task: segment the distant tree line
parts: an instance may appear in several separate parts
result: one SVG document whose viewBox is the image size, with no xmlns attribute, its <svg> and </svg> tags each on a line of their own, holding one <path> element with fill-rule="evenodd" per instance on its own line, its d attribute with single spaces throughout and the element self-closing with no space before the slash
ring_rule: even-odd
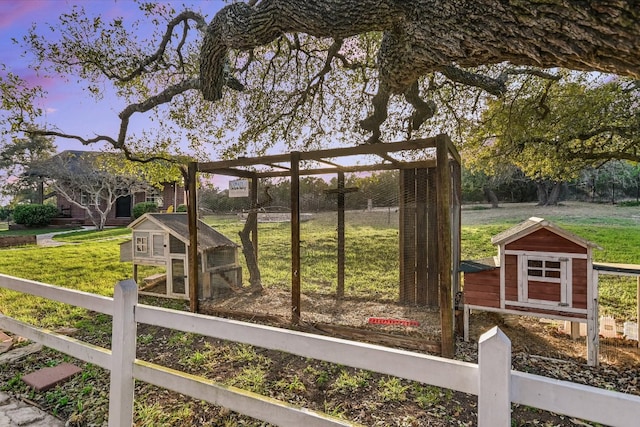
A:
<svg viewBox="0 0 640 427">
<path fill-rule="evenodd" d="M 463 168 L 462 185 L 462 203 L 504 203 L 527 202 L 543 204 L 550 196 L 549 192 L 556 191 L 558 200 L 574 200 L 604 203 L 617 203 L 623 200 L 640 201 L 640 165 L 625 161 L 611 161 L 597 168 L 586 168 L 580 172 L 579 177 L 570 181 L 535 180 L 528 177 L 515 166 L 506 169 L 503 174 L 490 176 L 480 171 Z M 357 188 L 357 191 L 347 193 L 345 197 L 345 208 L 351 210 L 364 210 L 370 208 L 397 207 L 399 190 L 398 171 L 384 171 L 366 175 L 346 174 L 345 181 L 345 188 Z M 300 206 L 302 211 L 309 212 L 332 211 L 337 209 L 337 196 L 328 191 L 337 188 L 337 178 L 326 179 L 312 176 L 300 178 Z M 213 186 L 206 186 L 199 191 L 199 203 L 201 208 L 216 213 L 237 213 L 250 208 L 249 197 L 233 198 L 228 197 L 228 189 L 223 189 Z M 266 179 L 259 182 L 259 194 L 263 194 L 266 188 L 273 201 L 265 210 L 289 209 L 290 203 L 290 179 Z"/>
</svg>

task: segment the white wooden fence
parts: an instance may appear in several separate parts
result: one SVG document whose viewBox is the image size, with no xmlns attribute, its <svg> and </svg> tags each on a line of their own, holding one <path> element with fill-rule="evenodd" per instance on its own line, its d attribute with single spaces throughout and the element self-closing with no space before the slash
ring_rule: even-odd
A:
<svg viewBox="0 0 640 427">
<path fill-rule="evenodd" d="M 222 385 L 209 380 L 136 359 L 136 324 L 143 323 L 248 344 L 421 382 L 478 396 L 478 426 L 483 427 L 510 427 L 511 404 L 516 403 L 613 426 L 637 426 L 640 412 L 640 396 L 610 391 L 511 370 L 511 345 L 507 337 L 496 327 L 483 335 L 479 343 L 479 365 L 362 343 L 139 304 L 136 284 L 132 279 L 116 284 L 113 299 L 0 274 L 0 287 L 47 298 L 113 316 L 112 346 L 110 350 L 94 346 L 66 336 L 32 326 L 0 314 L 0 328 L 27 338 L 82 360 L 110 370 L 109 427 L 131 426 L 133 420 L 134 378 L 280 426 L 346 426 L 355 424 L 237 388 Z"/>
</svg>

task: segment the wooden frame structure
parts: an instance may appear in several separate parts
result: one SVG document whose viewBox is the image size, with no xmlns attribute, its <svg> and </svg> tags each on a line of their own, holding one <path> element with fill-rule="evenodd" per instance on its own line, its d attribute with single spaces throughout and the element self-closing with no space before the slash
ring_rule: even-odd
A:
<svg viewBox="0 0 640 427">
<path fill-rule="evenodd" d="M 435 137 L 390 143 L 368 144 L 351 147 L 302 152 L 210 162 L 189 163 L 187 186 L 190 231 L 191 248 L 197 247 L 196 173 L 217 174 L 250 179 L 252 205 L 257 204 L 257 183 L 260 178 L 291 177 L 291 247 L 292 253 L 291 276 L 291 299 L 292 321 L 298 323 L 300 316 L 300 286 L 301 282 L 299 184 L 299 176 L 335 174 L 339 177 L 346 172 L 370 172 L 384 170 L 401 170 L 401 189 L 412 186 L 401 207 L 407 219 L 401 227 L 401 301 L 409 303 L 427 302 L 425 298 L 417 299 L 418 294 L 432 294 L 430 302 L 435 305 L 436 294 L 441 314 L 441 347 L 443 356 L 452 357 L 454 353 L 454 298 L 459 288 L 458 264 L 460 259 L 460 194 L 461 190 L 460 157 L 448 136 L 440 135 Z M 426 246 L 428 241 L 433 243 L 429 248 L 433 253 L 430 276 L 438 279 L 428 282 L 433 289 L 427 290 L 427 281 L 421 280 L 428 275 L 420 270 L 428 265 L 421 259 L 427 256 L 425 250 L 415 248 Z M 430 200 L 436 204 L 425 211 L 427 187 L 413 184 L 410 177 L 429 175 Z M 197 282 L 197 253 L 192 250 L 189 255 L 189 273 L 192 279 L 190 283 Z M 344 257 L 344 229 L 342 222 L 339 226 L 338 258 Z M 194 287 L 190 292 L 191 311 L 198 311 L 197 293 Z M 344 259 L 338 259 L 338 283 L 342 283 L 344 271 Z M 251 231 L 254 250 L 257 255 L 258 231 L 256 226 Z M 358 164 L 339 164 L 339 160 L 348 161 L 349 156 L 358 158 Z M 405 160 L 397 154 L 414 153 L 417 160 Z M 422 224 L 420 234 L 416 233 L 416 223 Z M 420 209 L 414 201 L 419 199 L 422 205 Z M 373 160 L 366 165 L 363 158 Z M 416 277 L 423 285 L 417 286 Z M 345 207 L 340 203 L 339 210 Z"/>
</svg>

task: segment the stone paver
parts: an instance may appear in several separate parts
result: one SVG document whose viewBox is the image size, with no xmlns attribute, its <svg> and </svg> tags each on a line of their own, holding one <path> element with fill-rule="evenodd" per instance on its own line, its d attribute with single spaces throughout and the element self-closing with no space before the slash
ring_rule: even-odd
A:
<svg viewBox="0 0 640 427">
<path fill-rule="evenodd" d="M 15 348 L 8 352 L 0 355 L 0 365 L 7 363 L 11 363 L 24 357 L 28 355 L 39 351 L 43 348 L 42 344 L 37 343 L 33 343 L 23 347 Z"/>
<path fill-rule="evenodd" d="M 26 375 L 21 378 L 26 384 L 38 391 L 45 391 L 63 382 L 82 371 L 81 368 L 69 363 L 62 363 L 56 366 L 43 368 Z"/>
<path fill-rule="evenodd" d="M 0 426 L 5 427 L 64 427 L 65 423 L 42 410 L 36 407 L 13 398 L 8 393 L 0 392 Z"/>
</svg>

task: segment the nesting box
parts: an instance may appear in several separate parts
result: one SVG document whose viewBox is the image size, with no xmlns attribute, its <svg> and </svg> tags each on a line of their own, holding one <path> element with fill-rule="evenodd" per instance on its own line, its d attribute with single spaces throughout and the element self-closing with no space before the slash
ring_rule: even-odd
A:
<svg viewBox="0 0 640 427">
<path fill-rule="evenodd" d="M 141 289 L 142 293 L 185 299 L 189 299 L 189 282 L 187 262 L 188 247 L 190 243 L 187 216 L 183 213 L 146 213 L 128 226 L 132 231 L 132 240 L 122 243 L 120 249 L 120 260 L 133 262 L 134 280 L 139 283 L 147 282 Z M 199 219 L 198 224 L 198 254 L 199 282 L 197 287 L 199 299 L 213 299 L 227 294 L 235 287 L 242 286 L 242 276 L 238 256 L 238 245 Z M 163 272 L 138 280 L 138 269 L 139 265 L 158 266 Z"/>
</svg>

